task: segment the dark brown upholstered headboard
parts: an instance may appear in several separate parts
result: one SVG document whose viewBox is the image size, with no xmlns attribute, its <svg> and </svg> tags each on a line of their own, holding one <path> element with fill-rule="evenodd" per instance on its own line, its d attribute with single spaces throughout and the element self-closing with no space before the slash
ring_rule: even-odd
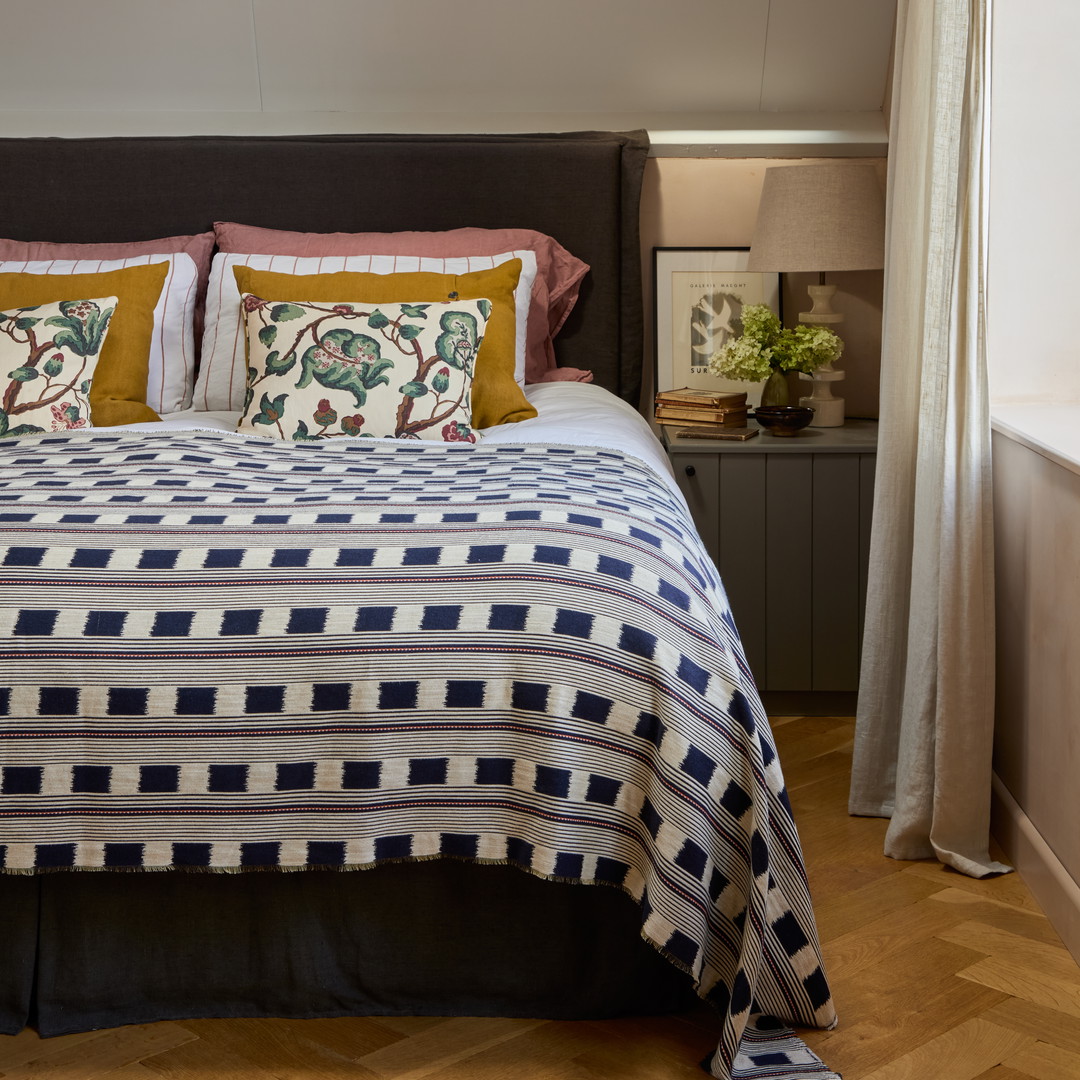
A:
<svg viewBox="0 0 1080 1080">
<path fill-rule="evenodd" d="M 592 369 L 598 382 L 637 406 L 642 366 L 641 274 L 638 223 L 639 196 L 648 143 L 644 133 L 577 132 L 565 134 L 507 135 L 379 135 L 0 139 L 0 237 L 69 242 L 130 241 L 205 231 L 217 220 L 304 231 L 356 231 L 437 230 L 464 226 L 530 228 L 549 234 L 591 267 L 577 306 L 555 343 L 560 365 Z"/>
</svg>

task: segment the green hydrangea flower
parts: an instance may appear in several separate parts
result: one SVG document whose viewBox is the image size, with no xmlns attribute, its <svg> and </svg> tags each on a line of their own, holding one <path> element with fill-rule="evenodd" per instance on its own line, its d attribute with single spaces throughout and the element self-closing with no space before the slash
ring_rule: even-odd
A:
<svg viewBox="0 0 1080 1080">
<path fill-rule="evenodd" d="M 843 350 L 843 341 L 827 327 L 802 324 L 794 328 L 782 328 L 778 317 L 766 304 L 744 306 L 742 314 L 742 334 L 730 341 L 710 359 L 709 368 L 713 374 L 738 381 L 762 381 L 774 370 L 803 372 L 809 374 L 822 366 L 838 360 Z"/>
</svg>

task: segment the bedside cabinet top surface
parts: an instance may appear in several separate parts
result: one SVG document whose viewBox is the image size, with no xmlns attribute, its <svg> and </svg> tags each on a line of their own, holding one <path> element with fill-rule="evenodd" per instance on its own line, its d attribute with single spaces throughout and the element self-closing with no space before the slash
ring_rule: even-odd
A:
<svg viewBox="0 0 1080 1080">
<path fill-rule="evenodd" d="M 872 453 L 876 450 L 878 425 L 877 420 L 848 419 L 842 427 L 828 428 L 808 427 L 789 437 L 771 435 L 759 428 L 760 435 L 743 441 L 706 438 L 678 438 L 679 426 L 663 425 L 661 431 L 662 441 L 670 453 L 783 453 Z M 758 427 L 751 419 L 747 426 Z"/>
</svg>

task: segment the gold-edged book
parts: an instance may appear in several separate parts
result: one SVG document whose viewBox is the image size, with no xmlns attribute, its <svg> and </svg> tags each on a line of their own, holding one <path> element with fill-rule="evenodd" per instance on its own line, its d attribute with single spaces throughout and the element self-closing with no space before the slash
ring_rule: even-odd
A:
<svg viewBox="0 0 1080 1080">
<path fill-rule="evenodd" d="M 724 392 L 685 387 L 678 389 L 658 392 L 655 397 L 655 405 L 673 405 L 709 408 L 732 408 L 746 405 L 748 395 L 744 392 Z"/>
<path fill-rule="evenodd" d="M 684 407 L 675 405 L 657 404 L 654 413 L 656 421 L 660 423 L 675 423 L 684 424 L 688 421 L 703 424 L 709 423 L 727 426 L 745 426 L 748 412 L 747 405 L 730 408 L 710 408 Z"/>
</svg>

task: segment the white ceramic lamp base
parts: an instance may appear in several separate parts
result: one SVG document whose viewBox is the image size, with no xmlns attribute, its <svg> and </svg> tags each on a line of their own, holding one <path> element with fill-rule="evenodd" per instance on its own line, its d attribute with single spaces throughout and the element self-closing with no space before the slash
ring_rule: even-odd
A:
<svg viewBox="0 0 1080 1080">
<path fill-rule="evenodd" d="M 815 325 L 833 325 L 844 321 L 844 314 L 833 310 L 831 305 L 832 299 L 836 291 L 836 286 L 830 284 L 808 285 L 808 292 L 813 304 L 811 311 L 799 313 L 799 321 L 806 324 Z"/>
<path fill-rule="evenodd" d="M 799 405 L 814 408 L 814 416 L 810 423 L 810 427 L 838 427 L 844 424 L 845 409 L 844 398 L 832 395 L 832 384 L 844 379 L 846 372 L 821 368 L 812 375 L 799 373 L 800 380 L 811 382 L 813 386 L 811 395 L 799 397 Z"/>
</svg>

